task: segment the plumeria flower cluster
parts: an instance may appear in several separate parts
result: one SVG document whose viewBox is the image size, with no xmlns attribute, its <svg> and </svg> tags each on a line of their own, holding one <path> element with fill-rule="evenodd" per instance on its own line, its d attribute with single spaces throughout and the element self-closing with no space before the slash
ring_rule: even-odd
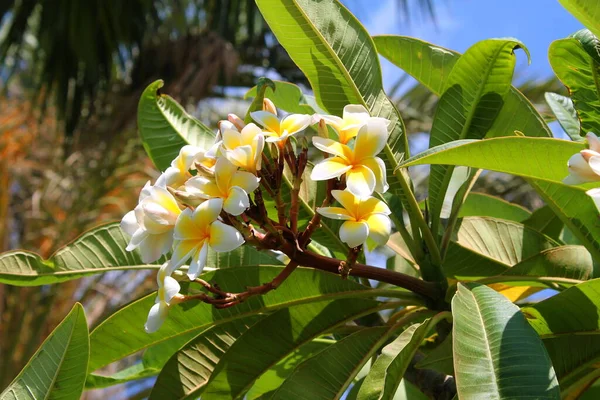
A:
<svg viewBox="0 0 600 400">
<path fill-rule="evenodd" d="M 569 175 L 562 181 L 566 184 L 573 185 L 600 181 L 600 139 L 594 133 L 590 132 L 585 136 L 590 149 L 585 149 L 574 155 L 569 159 L 568 164 Z M 600 188 L 595 188 L 586 192 L 593 200 L 600 212 Z"/>
<path fill-rule="evenodd" d="M 280 117 L 273 103 L 265 98 L 262 109 L 249 114 L 254 122 L 247 123 L 231 113 L 226 120 L 220 121 L 214 143 L 206 148 L 186 145 L 152 186 L 149 181 L 140 192 L 138 205 L 122 218 L 121 227 L 131 238 L 126 250 L 138 249 L 144 263 L 153 263 L 166 254 L 171 258 L 161 266 L 157 275 L 158 291 L 154 306 L 150 309 L 145 327 L 149 334 L 158 330 L 165 320 L 171 306 L 192 299 L 198 299 L 222 307 L 234 305 L 250 295 L 259 294 L 276 288 L 289 272 L 269 283 L 240 294 L 226 293 L 199 278 L 208 260 L 209 252 L 228 252 L 248 243 L 263 249 L 279 250 L 292 258 L 299 250 L 304 252 L 314 229 L 318 228 L 320 216 L 344 221 L 339 231 L 340 239 L 350 247 L 353 261 L 365 242 L 369 248 L 386 243 L 391 233 L 390 209 L 384 203 L 373 196 L 375 192 L 384 193 L 388 188 L 384 163 L 378 156 L 386 144 L 388 120 L 371 116 L 363 106 L 347 105 L 342 116 L 292 114 Z M 298 146 L 298 135 L 312 125 L 319 134 L 312 138 L 314 146 L 325 154 L 325 158 L 316 164 L 309 177 L 316 181 L 328 181 L 328 195 L 325 202 L 302 232 L 298 231 L 298 201 L 300 185 L 307 164 L 308 150 L 306 145 Z M 192 281 L 199 283 L 217 297 L 211 297 L 206 294 L 186 295 L 179 293 L 181 289 L 179 282 L 185 275 Z M 291 203 L 284 202 L 282 196 L 284 171 L 292 176 Z M 263 196 L 270 196 L 278 210 L 278 221 L 272 221 L 266 209 Z M 290 264 L 292 270 L 299 262 L 291 259 Z M 334 198 L 341 206 L 329 206 Z"/>
</svg>

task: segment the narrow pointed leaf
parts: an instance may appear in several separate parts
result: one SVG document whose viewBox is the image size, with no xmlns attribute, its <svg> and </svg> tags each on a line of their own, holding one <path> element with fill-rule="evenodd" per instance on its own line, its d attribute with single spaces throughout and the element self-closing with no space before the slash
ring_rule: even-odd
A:
<svg viewBox="0 0 600 400">
<path fill-rule="evenodd" d="M 362 384 L 357 398 L 360 400 L 374 400 L 393 399 L 395 393 L 412 359 L 429 331 L 432 327 L 431 320 L 427 319 L 424 323 L 411 325 L 397 337 L 394 341 L 383 348 L 381 354 L 374 363 L 369 373 Z"/>
<path fill-rule="evenodd" d="M 586 50 L 578 37 L 556 40 L 549 46 L 549 61 L 555 73 L 562 83 L 569 88 L 569 93 L 580 121 L 582 137 L 588 132 L 600 132 L 600 93 L 599 89 L 600 81 L 598 75 L 600 71 L 600 63 L 594 60 Z M 597 44 L 598 40 L 592 36 L 588 30 L 578 32 L 577 36 L 582 34 L 586 36 Z"/>
<path fill-rule="evenodd" d="M 220 361 L 215 370 L 208 385 L 202 394 L 203 399 L 241 398 L 254 382 L 260 376 L 279 361 L 304 344 L 317 337 L 330 331 L 336 326 L 342 323 L 376 311 L 382 305 L 376 301 L 352 299 L 341 299 L 332 301 L 318 302 L 296 306 L 280 310 L 260 321 L 250 329 L 236 341 Z M 199 392 L 192 392 L 191 394 L 197 395 Z"/>
<path fill-rule="evenodd" d="M 151 294 L 128 305 L 113 314 L 94 329 L 90 336 L 91 345 L 90 372 L 133 353 L 174 337 L 187 334 L 193 331 L 199 333 L 213 326 L 222 324 L 237 319 L 277 310 L 299 304 L 338 298 L 353 297 L 373 297 L 391 292 L 377 289 L 369 289 L 362 285 L 348 280 L 341 280 L 337 275 L 307 268 L 298 268 L 293 275 L 293 279 L 286 280 L 278 289 L 263 296 L 251 298 L 235 307 L 219 310 L 205 303 L 189 304 L 172 307 L 169 311 L 169 315 L 161 329 L 152 334 L 145 333 L 143 327 L 149 310 L 154 303 L 155 294 Z M 207 281 L 216 283 L 223 289 L 233 292 L 241 292 L 248 286 L 256 286 L 270 281 L 281 271 L 282 267 L 271 266 L 222 269 L 202 274 L 201 278 Z"/>
<path fill-rule="evenodd" d="M 374 39 L 378 52 L 394 64 L 405 71 L 427 87 L 435 94 L 441 95 L 446 81 L 454 65 L 460 57 L 460 53 L 414 38 L 390 35 L 374 36 Z M 506 98 L 501 112 L 496 118 L 487 137 L 510 136 L 516 131 L 522 132 L 527 136 L 552 137 L 552 133 L 538 112 L 528 99 L 513 86 Z"/>
<path fill-rule="evenodd" d="M 78 302 L 63 321 L 59 324 L 42 344 L 13 382 L 0 394 L 0 399 L 4 400 L 35 399 L 79 399 L 82 393 L 86 377 L 86 373 L 89 356 L 89 341 L 87 324 L 83 307 Z"/>
<path fill-rule="evenodd" d="M 460 165 L 508 173 L 520 176 L 553 182 L 561 182 L 568 175 L 567 162 L 572 155 L 585 148 L 584 144 L 570 141 L 545 138 L 512 137 L 478 140 L 458 140 L 429 149 L 415 156 L 403 163 L 402 167 L 425 164 Z M 520 162 L 515 162 L 516 158 Z"/>
<path fill-rule="evenodd" d="M 523 46 L 519 41 L 505 39 L 491 39 L 481 41 L 469 48 L 465 54 L 460 57 L 453 67 L 444 85 L 443 92 L 437 106 L 431 130 L 429 148 L 462 139 L 481 139 L 486 135 L 503 106 L 506 97 L 510 89 L 516 58 L 513 50 Z M 438 232 L 446 192 L 455 168 L 448 166 L 432 166 L 429 178 L 429 203 L 433 233 Z"/>
<path fill-rule="evenodd" d="M 390 328 L 384 327 L 376 327 L 374 328 L 367 328 L 350 335 L 334 344 L 298 366 L 294 372 L 271 397 L 274 400 L 286 400 L 292 398 L 299 400 L 322 400 L 340 399 L 354 377 L 374 353 L 386 340 L 390 332 Z"/>
<path fill-rule="evenodd" d="M 214 134 L 210 129 L 188 114 L 177 102 L 167 95 L 160 95 L 156 92 L 163 86 L 163 80 L 158 80 L 149 85 L 142 94 L 138 106 L 138 126 L 143 145 L 146 151 L 159 171 L 163 171 L 167 169 L 173 159 L 177 157 L 180 149 L 186 144 L 190 144 L 208 149 L 214 142 Z"/>
<path fill-rule="evenodd" d="M 580 133 L 581 129 L 577 114 L 571 98 L 554 93 L 547 92 L 549 93 L 545 93 L 545 99 L 560 125 L 570 138 L 575 141 L 581 141 L 582 139 Z"/>
<path fill-rule="evenodd" d="M 518 398 L 561 399 L 557 379 L 549 357 L 540 339 L 517 307 L 500 294 L 484 285 L 471 284 L 467 285 L 459 284 L 457 293 L 452 300 L 452 310 L 454 318 L 453 331 L 454 365 L 458 396 L 462 399 L 499 399 Z"/>
</svg>

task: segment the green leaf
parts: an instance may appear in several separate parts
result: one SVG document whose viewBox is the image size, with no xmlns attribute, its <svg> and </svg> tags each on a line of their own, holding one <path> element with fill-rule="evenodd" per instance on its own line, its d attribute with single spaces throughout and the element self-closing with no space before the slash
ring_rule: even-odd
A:
<svg viewBox="0 0 600 400">
<path fill-rule="evenodd" d="M 339 399 L 362 367 L 386 340 L 390 333 L 390 327 L 376 327 L 361 330 L 346 337 L 299 365 L 291 375 L 272 396 L 273 400 L 286 400 L 291 398 L 301 400 L 324 400 Z"/>
<path fill-rule="evenodd" d="M 469 217 L 463 219 L 456 234 L 456 240 L 451 242 L 442 266 L 446 276 L 458 279 L 475 279 L 502 274 L 523 260 L 536 255 L 541 251 L 558 246 L 559 243 L 530 228 L 515 222 L 488 217 Z"/>
<path fill-rule="evenodd" d="M 167 320 L 158 332 L 146 335 L 143 328 L 149 310 L 154 303 L 155 294 L 151 294 L 124 307 L 110 316 L 91 332 L 90 338 L 91 344 L 90 372 L 95 370 L 152 345 L 194 331 L 199 333 L 210 327 L 237 319 L 268 312 L 298 304 L 348 297 L 373 297 L 385 294 L 393 297 L 394 291 L 371 289 L 349 280 L 341 280 L 338 276 L 325 272 L 308 268 L 298 268 L 291 279 L 286 280 L 278 289 L 260 297 L 253 297 L 235 307 L 221 310 L 204 303 L 188 304 L 171 308 Z M 207 272 L 200 277 L 204 280 L 218 284 L 222 289 L 232 292 L 242 292 L 248 286 L 256 286 L 272 280 L 281 270 L 281 266 L 263 266 L 259 267 L 233 268 Z"/>
<path fill-rule="evenodd" d="M 443 92 L 437 106 L 431 129 L 429 147 L 433 147 L 461 139 L 481 139 L 487 134 L 500 110 L 510 89 L 516 58 L 513 50 L 523 46 L 521 43 L 515 40 L 499 39 L 489 39 L 477 43 L 457 60 L 444 85 Z M 429 178 L 429 206 L 433 233 L 438 232 L 445 196 L 455 168 L 447 166 L 432 166 Z"/>
<path fill-rule="evenodd" d="M 548 92 L 544 94 L 546 101 L 554 114 L 557 120 L 563 129 L 570 138 L 575 141 L 581 141 L 582 139 L 580 132 L 580 123 L 578 119 L 577 112 L 574 107 L 573 102 L 571 98 L 554 93 Z"/>
<path fill-rule="evenodd" d="M 245 124 L 251 123 L 253 120 L 250 113 L 256 111 L 263 109 L 263 101 L 265 97 L 266 91 L 269 87 L 271 90 L 275 90 L 275 86 L 274 82 L 267 78 L 262 77 L 258 79 L 256 88 L 257 88 L 255 96 L 246 113 L 244 120 Z"/>
<path fill-rule="evenodd" d="M 582 134 L 589 132 L 600 132 L 600 81 L 598 77 L 600 70 L 600 64 L 590 56 L 578 38 L 567 38 L 552 42 L 549 48 L 549 61 L 555 73 L 565 86 L 569 87 L 569 92 L 579 118 Z M 582 33 L 592 36 L 587 30 Z M 593 37 L 594 42 L 598 40 Z"/>
<path fill-rule="evenodd" d="M 570 141 L 547 138 L 513 137 L 505 137 L 481 140 L 458 140 L 426 150 L 403 163 L 402 167 L 425 164 L 460 165 L 508 173 L 520 176 L 559 183 L 568 175 L 567 162 L 572 155 L 585 148 L 584 144 Z"/>
<path fill-rule="evenodd" d="M 519 309 L 502 295 L 487 286 L 472 284 L 464 285 L 459 283 L 457 292 L 452 301 L 452 310 L 454 318 L 453 331 L 454 365 L 458 396 L 462 399 L 503 399 L 516 398 L 561 399 L 556 376 L 548 355 L 536 333 L 527 322 Z"/>
<path fill-rule="evenodd" d="M 308 79 L 319 103 L 326 111 L 341 116 L 343 107 L 349 104 L 361 104 L 370 110 L 371 115 L 390 119 L 390 137 L 385 151 L 387 158 L 388 174 L 390 176 L 397 163 L 409 155 L 408 144 L 405 129 L 399 113 L 384 91 L 379 61 L 373 40 L 357 19 L 339 2 L 335 0 L 314 1 L 310 0 L 257 0 L 256 2 L 263 16 L 279 42 Z"/>
<path fill-rule="evenodd" d="M 414 38 L 390 35 L 374 37 L 378 52 L 394 64 L 409 74 L 436 94 L 441 95 L 446 81 L 454 65 L 460 57 L 459 53 Z M 513 135 L 516 130 L 522 132 L 527 136 L 552 137 L 551 131 L 530 101 L 513 86 L 505 100 L 502 110 L 495 120 L 487 136 L 493 137 Z"/>
<path fill-rule="evenodd" d="M 148 86 L 142 94 L 138 106 L 138 127 L 143 146 L 159 171 L 164 171 L 169 167 L 172 160 L 177 157 L 179 151 L 184 145 L 189 144 L 208 149 L 214 142 L 214 135 L 212 131 L 193 117 L 186 113 L 182 106 L 173 99 L 167 95 L 158 95 L 157 91 L 163 86 L 163 80 L 157 80 Z"/>
<path fill-rule="evenodd" d="M 4 400 L 31 399 L 79 399 L 83 390 L 89 356 L 89 348 L 88 329 L 83 307 L 78 302 L 66 317 L 52 332 L 32 357 L 24 368 L 14 380 L 0 395 L 0 399 Z"/>
<path fill-rule="evenodd" d="M 233 321 L 207 330 L 187 343 L 168 360 L 159 375 L 151 392 L 150 399 L 177 399 L 190 396 L 197 392 L 206 385 L 218 362 L 238 338 L 261 318 L 257 316 Z"/>
<path fill-rule="evenodd" d="M 190 334 L 178 336 L 150 347 L 144 351 L 141 361 L 131 366 L 107 376 L 93 374 L 88 374 L 86 381 L 86 389 L 101 388 L 158 375 L 170 357 L 182 347 L 186 343 L 198 335 L 196 331 Z"/>
<path fill-rule="evenodd" d="M 414 366 L 417 368 L 424 369 L 431 369 L 447 375 L 454 375 L 452 339 L 451 332 L 444 340 L 444 341 L 432 350 Z"/>
<path fill-rule="evenodd" d="M 596 260 L 600 260 L 600 225 L 598 221 L 598 211 L 592 199 L 587 195 L 582 187 L 567 186 L 559 183 L 555 183 L 536 180 L 528 180 L 529 184 L 538 192 L 544 201 L 562 221 L 565 225 L 580 241 L 583 244 Z"/>
<path fill-rule="evenodd" d="M 595 36 L 600 37 L 600 23 L 598 20 L 598 14 L 600 11 L 600 4 L 594 0 L 559 0 L 559 2 L 585 26 L 592 31 Z"/>
<path fill-rule="evenodd" d="M 371 400 L 392 399 L 409 365 L 424 339 L 433 326 L 431 319 L 427 319 L 423 323 L 411 325 L 397 337 L 394 341 L 383 348 L 381 354 L 377 359 L 365 379 L 358 394 L 358 399 L 363 400 Z"/>
<path fill-rule="evenodd" d="M 563 222 L 559 218 L 550 207 L 546 205 L 534 211 L 529 218 L 523 221 L 523 224 L 532 228 L 556 240 L 560 240 L 560 235 L 564 226 Z"/>
<path fill-rule="evenodd" d="M 303 345 L 278 362 L 278 363 L 261 375 L 259 379 L 254 384 L 250 390 L 245 396 L 246 399 L 251 400 L 262 398 L 268 398 L 293 372 L 296 367 L 302 362 L 314 356 L 335 342 L 328 339 L 317 339 Z"/>
<path fill-rule="evenodd" d="M 274 84 L 274 89 L 269 86 L 266 89 L 264 97 L 269 98 L 275 105 L 277 107 L 289 113 L 308 114 L 313 114 L 315 111 L 312 106 L 308 104 L 308 100 L 297 85 L 288 82 L 275 80 L 271 82 Z M 257 91 L 257 87 L 255 86 L 248 91 L 244 96 L 245 99 L 256 96 Z"/>
<path fill-rule="evenodd" d="M 38 254 L 21 250 L 12 251 L 0 254 L 0 283 L 22 286 L 34 286 L 57 283 L 114 270 L 159 268 L 164 259 L 159 260 L 154 264 L 144 264 L 137 249 L 132 252 L 125 251 L 129 239 L 121 230 L 118 223 L 112 223 L 95 228 L 85 233 L 73 242 L 61 248 L 47 260 L 42 259 Z"/>
<path fill-rule="evenodd" d="M 372 300 L 356 299 L 341 299 L 332 301 L 317 302 L 295 306 L 278 311 L 258 322 L 236 341 L 222 358 L 216 368 L 206 389 L 202 394 L 203 399 L 241 398 L 257 378 L 282 359 L 304 344 L 323 334 L 329 332 L 336 326 L 347 321 L 356 319 L 363 315 L 371 314 L 381 308 L 381 303 Z M 187 395 L 200 394 L 197 392 L 192 392 Z"/>
<path fill-rule="evenodd" d="M 589 367 L 600 359 L 600 299 L 600 279 L 594 279 L 572 287 L 548 299 L 529 307 L 523 308 L 523 312 L 531 325 L 543 340 L 555 367 L 557 375 L 561 382 L 568 381 L 569 377 Z"/>
<path fill-rule="evenodd" d="M 459 214 L 459 217 L 479 216 L 486 216 L 509 220 L 517 222 L 522 222 L 531 216 L 531 212 L 519 205 L 508 202 L 500 198 L 483 193 L 469 193 L 463 205 Z"/>
</svg>

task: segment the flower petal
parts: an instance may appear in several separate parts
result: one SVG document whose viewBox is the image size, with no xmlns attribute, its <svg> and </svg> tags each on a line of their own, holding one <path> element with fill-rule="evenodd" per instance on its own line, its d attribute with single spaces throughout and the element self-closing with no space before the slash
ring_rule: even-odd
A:
<svg viewBox="0 0 600 400">
<path fill-rule="evenodd" d="M 262 129 L 253 123 L 249 123 L 241 132 L 241 145 L 252 145 L 254 142 L 257 136 L 263 136 Z"/>
<path fill-rule="evenodd" d="M 133 235 L 137 230 L 139 226 L 135 215 L 135 211 L 131 210 L 133 211 L 128 212 L 122 219 L 120 225 L 121 229 L 129 235 Z"/>
<path fill-rule="evenodd" d="M 227 129 L 222 132 L 222 136 L 223 146 L 228 149 L 233 150 L 241 145 L 241 134 L 236 130 L 231 129 Z"/>
<path fill-rule="evenodd" d="M 140 245 L 149 235 L 149 233 L 144 229 L 140 227 L 136 230 L 132 236 L 128 245 L 126 248 L 126 251 L 132 251 Z"/>
<path fill-rule="evenodd" d="M 189 179 L 185 184 L 185 191 L 190 194 L 198 196 L 202 198 L 207 199 L 215 197 L 219 197 L 221 194 L 215 182 L 204 176 L 198 175 L 194 177 Z"/>
<path fill-rule="evenodd" d="M 588 164 L 590 168 L 597 176 L 597 179 L 595 176 L 595 180 L 600 180 L 600 155 L 596 155 L 598 156 L 593 156 L 588 160 Z"/>
<path fill-rule="evenodd" d="M 362 105 L 349 104 L 344 107 L 343 112 L 343 116 L 344 122 L 348 125 L 352 124 L 365 123 L 370 117 L 369 111 Z"/>
<path fill-rule="evenodd" d="M 237 186 L 243 189 L 248 193 L 251 193 L 258 188 L 260 180 L 254 174 L 244 171 L 237 171 L 233 176 L 230 184 L 233 188 L 233 186 Z"/>
<path fill-rule="evenodd" d="M 171 213 L 172 213 L 175 218 L 173 218 L 173 224 L 176 217 L 182 212 L 176 200 L 170 192 L 166 188 L 154 186 L 151 190 L 150 199 L 151 197 L 152 201 L 160 205 Z M 146 198 L 145 201 L 149 201 Z"/>
<path fill-rule="evenodd" d="M 198 228 L 194 222 L 193 217 L 193 211 L 187 207 L 179 216 L 175 225 L 173 235 L 176 240 L 187 240 L 195 238 L 201 238 L 201 233 Z"/>
<path fill-rule="evenodd" d="M 347 146 L 331 139 L 324 138 L 316 136 L 313 136 L 312 140 L 315 147 L 322 151 L 339 157 L 345 160 L 349 160 L 352 154 L 351 149 Z"/>
<path fill-rule="evenodd" d="M 318 213 L 328 218 L 339 220 L 349 220 L 353 218 L 346 209 L 339 207 L 320 207 L 316 209 Z"/>
<path fill-rule="evenodd" d="M 367 222 L 369 229 L 369 236 L 376 244 L 381 245 L 385 245 L 389 239 L 391 232 L 392 227 L 390 218 L 388 216 L 380 214 L 373 214 L 367 218 Z"/>
<path fill-rule="evenodd" d="M 225 157 L 232 163 L 240 168 L 249 169 L 252 167 L 254 160 L 252 148 L 250 145 L 244 145 L 237 148 L 233 150 L 229 150 L 225 152 Z"/>
<path fill-rule="evenodd" d="M 281 130 L 280 129 L 280 123 L 278 118 L 273 114 L 269 112 L 265 111 L 255 111 L 250 114 L 252 118 L 266 129 L 279 135 Z"/>
<path fill-rule="evenodd" d="M 391 211 L 386 203 L 374 197 L 370 197 L 363 200 L 358 204 L 358 209 L 357 213 L 359 218 L 367 218 L 369 215 L 374 214 L 390 215 Z"/>
<path fill-rule="evenodd" d="M 362 160 L 361 164 L 367 167 L 374 173 L 376 181 L 375 190 L 380 193 L 384 193 L 390 188 L 387 182 L 386 173 L 386 168 L 385 164 L 381 158 L 377 157 L 367 158 Z"/>
<path fill-rule="evenodd" d="M 571 177 L 572 175 L 571 181 L 577 181 L 581 183 L 587 182 L 591 182 L 600 180 L 600 176 L 595 173 L 592 169 L 588 163 L 580 153 L 576 153 L 570 158 L 568 162 L 568 167 Z M 566 180 L 569 178 L 567 176 Z"/>
<path fill-rule="evenodd" d="M 204 243 L 204 241 L 192 240 L 180 240 L 175 242 L 174 249 L 171 258 L 169 262 L 169 270 L 174 271 L 186 262 L 189 258 L 193 256 Z"/>
<path fill-rule="evenodd" d="M 346 181 L 347 189 L 352 193 L 361 198 L 365 198 L 371 195 L 375 189 L 376 181 L 375 174 L 367 167 L 358 165 L 360 166 L 355 166 L 346 173 Z"/>
<path fill-rule="evenodd" d="M 388 133 L 386 123 L 379 119 L 372 118 L 374 119 L 369 119 L 365 126 L 362 127 L 358 133 L 356 139 L 354 146 L 354 157 L 355 161 L 359 161 L 365 158 L 373 157 L 381 152 L 387 143 Z"/>
<path fill-rule="evenodd" d="M 256 136 L 253 142 L 254 162 L 255 170 L 258 170 L 257 171 L 261 169 L 262 159 L 262 155 L 264 148 L 265 143 L 265 139 L 263 135 L 260 135 Z M 247 169 L 251 170 L 253 169 L 249 168 Z"/>
<path fill-rule="evenodd" d="M 349 247 L 357 247 L 365 242 L 369 234 L 369 228 L 366 222 L 345 221 L 341 226 L 339 231 L 340 237 L 343 242 L 347 243 Z"/>
<path fill-rule="evenodd" d="M 339 157 L 334 157 L 325 159 L 315 165 L 311 173 L 311 179 L 315 181 L 326 180 L 339 177 L 345 173 L 353 167 L 347 164 L 344 160 Z"/>
<path fill-rule="evenodd" d="M 230 189 L 227 197 L 223 204 L 223 210 L 232 215 L 237 216 L 243 213 L 250 205 L 248 196 L 247 192 L 243 189 L 237 186 L 232 186 Z"/>
<path fill-rule="evenodd" d="M 226 193 L 229 189 L 231 180 L 234 174 L 238 167 L 233 164 L 225 158 L 219 158 L 215 166 L 215 179 L 217 186 L 222 193 Z"/>
<path fill-rule="evenodd" d="M 164 254 L 171 250 L 173 239 L 172 232 L 166 232 L 162 234 L 149 235 L 140 243 L 139 247 L 142 261 L 145 263 L 151 263 L 159 259 Z"/>
<path fill-rule="evenodd" d="M 208 252 L 208 245 L 207 241 L 204 241 L 201 248 L 194 255 L 187 274 L 190 280 L 195 280 L 203 270 L 206 264 Z"/>
<path fill-rule="evenodd" d="M 590 196 L 594 202 L 595 205 L 598 210 L 600 211 L 600 188 L 597 188 L 593 189 L 586 191 L 586 194 Z"/>
<path fill-rule="evenodd" d="M 176 168 L 183 172 L 187 172 L 191 167 L 193 163 L 194 159 L 198 153 L 203 152 L 203 149 L 199 147 L 190 145 L 185 145 L 180 149 L 179 154 L 176 158 L 172 161 L 171 166 Z"/>
<path fill-rule="evenodd" d="M 223 205 L 223 199 L 219 198 L 214 198 L 206 201 L 199 205 L 193 213 L 193 219 L 198 228 L 205 230 L 211 223 L 217 219 L 222 209 Z"/>
<path fill-rule="evenodd" d="M 592 150 L 600 153 L 600 140 L 594 133 L 590 132 L 586 135 L 587 142 L 588 140 L 589 148 Z"/>
<path fill-rule="evenodd" d="M 343 127 L 344 123 L 343 119 L 337 116 L 331 115 L 327 115 L 315 114 L 312 119 L 318 122 L 319 120 L 323 119 L 327 125 L 331 125 L 332 126 L 337 130 L 341 129 Z"/>
<path fill-rule="evenodd" d="M 181 289 L 180 285 L 177 280 L 170 276 L 166 276 L 163 282 L 164 296 L 165 296 L 164 301 L 169 305 L 173 297 L 179 293 Z"/>
<path fill-rule="evenodd" d="M 169 306 L 164 302 L 160 302 L 153 305 L 150 310 L 147 319 L 145 326 L 145 331 L 148 333 L 153 333 L 157 331 L 162 325 L 166 319 L 168 314 L 168 310 Z"/>
<path fill-rule="evenodd" d="M 244 243 L 244 239 L 238 230 L 231 226 L 225 224 L 220 221 L 216 221 L 211 224 L 209 244 L 212 249 L 218 252 L 227 252 L 236 249 Z"/>
<path fill-rule="evenodd" d="M 359 199 L 352 193 L 347 190 L 332 190 L 331 193 L 334 198 L 348 211 L 350 215 L 355 216 L 358 209 Z"/>
<path fill-rule="evenodd" d="M 287 131 L 290 136 L 305 129 L 311 124 L 312 120 L 312 116 L 304 114 L 291 114 L 284 118 L 281 122 L 281 132 Z"/>
</svg>

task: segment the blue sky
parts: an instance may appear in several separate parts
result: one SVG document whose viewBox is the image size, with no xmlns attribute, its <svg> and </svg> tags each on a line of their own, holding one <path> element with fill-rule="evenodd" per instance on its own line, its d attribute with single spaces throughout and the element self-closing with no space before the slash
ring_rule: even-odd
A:
<svg viewBox="0 0 600 400">
<path fill-rule="evenodd" d="M 417 11 L 410 24 L 402 23 L 396 0 L 367 1 L 355 0 L 344 1 L 372 34 L 398 34 L 416 37 L 444 47 L 463 52 L 479 40 L 497 37 L 514 37 L 522 41 L 531 52 L 531 65 L 527 66 L 525 53 L 520 50 L 517 54 L 518 62 L 517 71 L 518 77 L 549 77 L 552 71 L 547 58 L 547 48 L 552 41 L 567 36 L 584 27 L 559 4 L 558 0 L 436 0 L 437 25 L 421 17 Z M 397 68 L 386 62 L 382 62 L 385 86 L 389 88 L 400 75 Z"/>
</svg>

